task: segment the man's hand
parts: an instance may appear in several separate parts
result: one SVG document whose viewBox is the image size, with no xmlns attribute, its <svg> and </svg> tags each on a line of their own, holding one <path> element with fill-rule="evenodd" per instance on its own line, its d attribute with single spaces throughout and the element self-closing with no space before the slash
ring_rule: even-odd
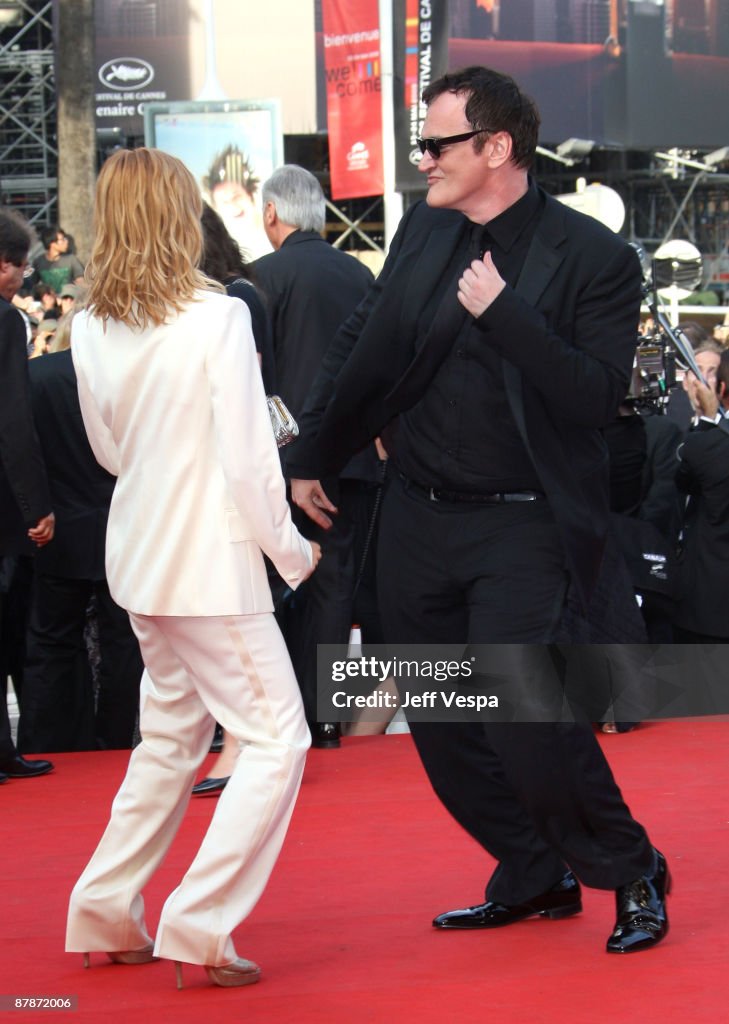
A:
<svg viewBox="0 0 729 1024">
<path fill-rule="evenodd" d="M 719 400 L 714 389 L 700 382 L 692 372 L 688 371 L 684 379 L 688 395 L 692 405 L 699 415 L 715 419 L 719 406 Z"/>
<path fill-rule="evenodd" d="M 311 520 L 324 529 L 330 529 L 333 521 L 325 512 L 337 513 L 338 509 L 330 502 L 319 481 L 315 480 L 302 480 L 292 479 L 291 484 L 291 493 L 293 502 L 307 514 Z"/>
<path fill-rule="evenodd" d="M 36 525 L 28 530 L 28 537 L 35 543 L 37 547 L 41 547 L 48 543 L 53 537 L 55 526 L 55 517 L 52 512 L 47 516 L 41 518 Z"/>
<path fill-rule="evenodd" d="M 458 299 L 474 318 L 478 318 L 491 304 L 505 287 L 505 282 L 496 269 L 489 251 L 484 254 L 483 260 L 474 260 L 464 272 L 459 282 L 458 291 Z"/>
</svg>

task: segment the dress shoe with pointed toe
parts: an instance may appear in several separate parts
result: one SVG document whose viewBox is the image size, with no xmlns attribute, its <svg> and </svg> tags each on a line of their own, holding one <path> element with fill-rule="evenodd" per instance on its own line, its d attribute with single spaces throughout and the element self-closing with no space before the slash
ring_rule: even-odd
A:
<svg viewBox="0 0 729 1024">
<path fill-rule="evenodd" d="M 15 757 L 0 764 L 0 772 L 8 778 L 27 778 L 40 776 L 53 771 L 54 766 L 50 761 L 44 760 L 27 760 L 18 753 Z"/>
<path fill-rule="evenodd" d="M 655 863 L 653 873 L 642 877 L 616 890 L 616 907 L 617 917 L 614 929 L 607 941 L 607 953 L 627 953 L 640 951 L 652 947 L 661 941 L 668 932 L 669 924 L 666 909 L 666 899 L 671 887 L 671 879 L 665 858 L 660 852 L 655 851 Z"/>
<path fill-rule="evenodd" d="M 316 723 L 310 727 L 312 739 L 311 747 L 322 749 L 333 749 L 341 747 L 340 735 L 341 735 L 339 723 Z"/>
<path fill-rule="evenodd" d="M 205 778 L 195 785 L 192 789 L 192 794 L 205 796 L 218 795 L 226 786 L 229 780 L 229 776 L 218 778 Z"/>
<path fill-rule="evenodd" d="M 433 926 L 440 929 L 479 929 L 500 927 L 517 922 L 531 916 L 539 915 L 554 919 L 569 917 L 582 911 L 581 892 L 579 883 L 572 872 L 567 872 L 563 878 L 553 887 L 528 902 L 515 905 L 508 905 L 490 901 L 471 907 L 441 914 L 433 920 Z"/>
</svg>

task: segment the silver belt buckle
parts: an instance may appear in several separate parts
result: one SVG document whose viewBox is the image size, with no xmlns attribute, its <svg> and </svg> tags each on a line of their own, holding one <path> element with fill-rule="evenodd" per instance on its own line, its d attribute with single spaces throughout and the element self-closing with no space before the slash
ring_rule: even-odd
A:
<svg viewBox="0 0 729 1024">
<path fill-rule="evenodd" d="M 433 487 L 429 488 L 428 496 L 429 500 L 436 502 L 440 500 L 437 496 Z"/>
</svg>

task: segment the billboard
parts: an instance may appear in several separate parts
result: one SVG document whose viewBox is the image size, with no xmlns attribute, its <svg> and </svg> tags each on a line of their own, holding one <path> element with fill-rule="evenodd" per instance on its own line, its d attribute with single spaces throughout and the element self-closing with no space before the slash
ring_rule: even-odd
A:
<svg viewBox="0 0 729 1024">
<path fill-rule="evenodd" d="M 723 0 L 492 0 L 449 0 L 448 64 L 452 69 L 478 63 L 511 74 L 538 104 L 542 117 L 541 141 L 553 145 L 573 137 L 589 139 L 600 145 L 640 149 L 681 147 L 713 149 L 729 141 L 729 106 L 726 101 L 726 83 L 729 79 L 729 2 Z"/>
<path fill-rule="evenodd" d="M 121 135 L 124 141 L 143 136 L 145 104 L 149 102 L 237 99 L 272 95 L 280 100 L 284 130 L 292 134 L 316 132 L 316 65 L 313 3 L 296 0 L 269 0 L 264 4 L 238 0 L 95 0 L 96 98 L 96 126 L 110 137 Z"/>
<path fill-rule="evenodd" d="M 322 10 L 331 183 L 331 196 L 335 200 L 382 194 L 384 187 L 382 144 L 382 112 L 379 17 L 377 0 L 323 0 Z"/>
<path fill-rule="evenodd" d="M 263 229 L 260 186 L 283 161 L 283 139 L 280 123 L 280 104 L 278 100 L 154 103 L 145 105 L 145 144 L 166 151 L 182 160 L 199 181 L 204 198 L 221 216 L 228 231 L 252 260 L 272 250 Z"/>
</svg>

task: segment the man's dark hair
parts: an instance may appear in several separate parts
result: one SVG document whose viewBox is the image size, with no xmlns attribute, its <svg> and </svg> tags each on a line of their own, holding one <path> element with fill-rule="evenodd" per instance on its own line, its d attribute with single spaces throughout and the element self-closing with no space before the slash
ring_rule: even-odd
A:
<svg viewBox="0 0 729 1024">
<path fill-rule="evenodd" d="M 540 116 L 534 101 L 521 91 L 514 79 L 507 75 L 485 67 L 472 66 L 445 75 L 431 83 L 423 92 L 423 101 L 427 106 L 436 98 L 446 92 L 468 95 L 465 107 L 465 115 L 473 129 L 489 129 L 508 132 L 512 138 L 513 146 L 512 158 L 517 167 L 529 167 L 533 161 L 538 138 Z M 473 138 L 474 149 L 479 153 L 487 141 L 484 134 Z"/>
<path fill-rule="evenodd" d="M 682 332 L 688 339 L 693 349 L 696 350 L 698 346 L 703 344 L 711 339 L 709 332 L 697 321 L 681 320 L 679 326 Z"/>
<path fill-rule="evenodd" d="M 716 373 L 716 389 L 718 395 L 722 393 L 721 384 L 724 385 L 723 393 L 725 397 L 729 395 L 729 349 L 724 349 L 721 354 L 720 363 Z"/>
<path fill-rule="evenodd" d="M 248 280 L 251 276 L 245 260 L 237 243 L 228 232 L 222 219 L 207 203 L 203 203 L 203 211 L 201 217 L 201 223 L 203 231 L 203 253 L 200 268 L 207 276 L 223 284 L 231 277 L 240 277 Z"/>
<path fill-rule="evenodd" d="M 52 243 L 56 241 L 58 235 L 63 233 L 59 225 L 53 224 L 43 229 L 41 233 L 41 240 L 44 247 L 47 251 Z"/>
<path fill-rule="evenodd" d="M 31 244 L 31 235 L 29 227 L 24 218 L 13 210 L 5 209 L 0 209 L 0 258 L 19 267 L 26 260 Z"/>
</svg>

